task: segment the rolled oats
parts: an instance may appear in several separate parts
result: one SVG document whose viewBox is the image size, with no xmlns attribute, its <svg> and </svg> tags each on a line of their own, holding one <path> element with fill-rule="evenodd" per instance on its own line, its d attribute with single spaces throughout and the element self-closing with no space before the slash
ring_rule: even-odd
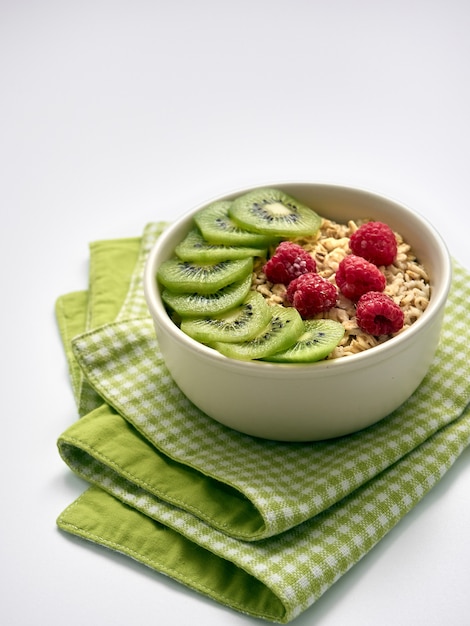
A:
<svg viewBox="0 0 470 626">
<path fill-rule="evenodd" d="M 404 315 L 404 326 L 397 334 L 401 333 L 419 319 L 429 303 L 431 289 L 427 272 L 415 256 L 410 246 L 399 233 L 395 233 L 397 241 L 397 255 L 393 264 L 379 267 L 386 278 L 387 283 L 384 292 L 391 297 L 402 308 Z M 312 237 L 298 238 L 294 241 L 308 251 L 315 259 L 318 273 L 336 285 L 335 274 L 339 264 L 344 257 L 351 253 L 349 246 L 349 238 L 365 220 L 351 221 L 346 224 L 340 224 L 324 218 L 318 233 Z M 327 318 L 341 322 L 346 330 L 342 340 L 328 358 L 337 358 L 358 353 L 385 342 L 395 335 L 387 335 L 376 337 L 362 331 L 356 324 L 355 304 L 339 292 L 336 306 L 329 311 L 316 316 L 316 318 Z M 285 300 L 286 286 L 270 283 L 263 272 L 264 261 L 259 260 L 254 269 L 252 285 L 252 289 L 259 291 L 270 304 L 286 304 Z"/>
</svg>

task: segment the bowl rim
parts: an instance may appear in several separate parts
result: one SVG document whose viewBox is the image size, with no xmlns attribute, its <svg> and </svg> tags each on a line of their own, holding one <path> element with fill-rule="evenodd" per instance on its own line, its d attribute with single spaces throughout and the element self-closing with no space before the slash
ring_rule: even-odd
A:
<svg viewBox="0 0 470 626">
<path fill-rule="evenodd" d="M 430 221 L 420 213 L 407 205 L 391 197 L 366 188 L 349 185 L 326 182 L 286 180 L 246 186 L 215 196 L 190 208 L 167 226 L 151 248 L 145 266 L 143 277 L 144 294 L 151 315 L 180 345 L 206 359 L 232 370 L 255 376 L 271 375 L 278 372 L 281 377 L 289 371 L 302 372 L 301 377 L 310 376 L 315 372 L 324 374 L 340 372 L 345 369 L 367 367 L 372 357 L 377 363 L 406 348 L 424 326 L 433 323 L 436 316 L 444 307 L 451 286 L 452 270 L 451 258 L 445 241 Z M 342 358 L 320 361 L 312 363 L 274 363 L 262 361 L 243 361 L 230 358 L 186 335 L 171 319 L 168 314 L 160 295 L 156 279 L 156 262 L 161 250 L 180 228 L 191 219 L 196 212 L 213 202 L 265 187 L 285 187 L 287 186 L 326 187 L 340 191 L 361 193 L 398 206 L 403 211 L 421 222 L 437 244 L 442 262 L 442 277 L 439 290 L 433 293 L 428 306 L 421 317 L 404 332 L 371 349 Z"/>
</svg>

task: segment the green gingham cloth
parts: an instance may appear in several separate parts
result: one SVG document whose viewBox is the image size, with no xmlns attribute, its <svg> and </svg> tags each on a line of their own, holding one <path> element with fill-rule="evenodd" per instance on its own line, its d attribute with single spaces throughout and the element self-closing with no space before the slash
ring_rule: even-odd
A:
<svg viewBox="0 0 470 626">
<path fill-rule="evenodd" d="M 332 584 L 376 544 L 441 478 L 470 442 L 469 325 L 470 274 L 454 262 L 454 276 L 438 352 L 422 385 L 404 405 L 379 423 L 353 435 L 317 443 L 287 443 L 262 440 L 238 433 L 212 420 L 189 402 L 172 380 L 162 358 L 142 291 L 142 274 L 148 251 L 165 224 L 149 224 L 140 238 L 96 242 L 90 245 L 90 279 L 88 291 L 75 292 L 58 298 L 56 311 L 80 418 L 58 438 L 59 453 L 70 468 L 92 485 L 57 518 L 61 529 L 123 553 L 239 611 L 279 623 L 288 623 L 317 600 Z"/>
</svg>

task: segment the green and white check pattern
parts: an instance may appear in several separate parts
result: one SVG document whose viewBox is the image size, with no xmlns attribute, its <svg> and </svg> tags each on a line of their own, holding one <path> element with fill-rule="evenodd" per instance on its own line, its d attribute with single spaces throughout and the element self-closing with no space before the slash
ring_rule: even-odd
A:
<svg viewBox="0 0 470 626">
<path fill-rule="evenodd" d="M 166 225 L 164 222 L 149 223 L 144 230 L 142 237 L 137 260 L 134 270 L 131 277 L 129 288 L 124 302 L 116 319 L 119 320 L 149 316 L 149 313 L 146 302 L 143 289 L 143 278 L 146 261 L 151 249 L 157 238 L 163 231 Z"/>
<path fill-rule="evenodd" d="M 469 274 L 456 264 L 440 347 L 428 375 L 409 401 L 386 419 L 359 433 L 327 442 L 296 444 L 258 440 L 231 430 L 204 415 L 186 399 L 173 382 L 160 355 L 151 320 L 145 308 L 141 280 L 144 259 L 162 226 L 149 224 L 145 232 L 121 311 L 110 321 L 76 336 L 72 341 L 74 358 L 66 345 L 73 372 L 77 365 L 98 398 L 94 410 L 77 421 L 59 439 L 59 452 L 71 468 L 94 485 L 58 518 L 60 528 L 119 550 L 236 609 L 274 621 L 288 622 L 308 607 L 404 516 L 442 476 L 470 441 L 470 417 L 466 408 L 470 399 L 468 358 L 470 334 L 467 308 L 470 295 Z M 191 546 L 192 566 L 175 568 L 175 552 L 184 555 Z M 142 551 L 142 532 L 147 537 L 150 527 L 156 546 Z M 118 514 L 119 526 L 105 522 Z M 66 309 L 72 296 L 64 296 L 61 302 Z M 70 339 L 62 318 L 62 337 Z"/>
<path fill-rule="evenodd" d="M 144 265 L 148 254 L 154 242 L 165 226 L 163 222 L 149 223 L 145 229 L 142 238 L 138 242 L 138 253 L 134 262 L 136 239 L 117 240 L 108 242 L 93 242 L 90 246 L 90 281 L 88 295 L 90 302 L 86 309 L 86 329 L 98 327 L 104 321 L 108 321 L 109 306 L 102 306 L 101 300 L 107 293 L 106 287 L 110 285 L 109 276 L 103 274 L 103 257 L 112 261 L 105 266 L 110 275 L 113 276 L 113 261 L 130 259 L 130 274 L 120 273 L 115 277 L 116 281 L 122 278 L 122 284 L 127 287 L 128 281 L 130 281 L 124 302 L 121 306 L 118 314 L 120 318 L 149 315 L 144 296 L 142 285 Z M 101 404 L 102 400 L 81 374 L 78 384 L 77 394 L 79 415 L 85 415 Z"/>
</svg>

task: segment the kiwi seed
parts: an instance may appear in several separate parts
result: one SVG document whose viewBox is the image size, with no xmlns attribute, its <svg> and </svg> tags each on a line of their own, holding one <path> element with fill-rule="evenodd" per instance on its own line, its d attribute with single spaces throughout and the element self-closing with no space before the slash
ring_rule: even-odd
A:
<svg viewBox="0 0 470 626">
<path fill-rule="evenodd" d="M 284 238 L 292 238 L 297 236 L 314 235 L 318 230 L 322 220 L 313 210 L 282 191 L 275 189 L 266 188 L 252 191 L 237 198 L 233 202 L 229 210 L 229 216 L 241 227 L 253 232 Z"/>
<path fill-rule="evenodd" d="M 229 216 L 229 210 L 232 204 L 231 200 L 223 200 L 214 202 L 201 210 L 194 216 L 194 221 L 207 243 L 231 246 L 267 247 L 272 243 L 272 237 L 256 233 L 250 232 L 245 229 L 239 227 Z"/>
<path fill-rule="evenodd" d="M 267 325 L 272 315 L 272 309 L 261 294 L 255 291 L 251 291 L 241 304 L 220 315 L 210 316 L 199 318 L 189 318 L 182 321 L 181 330 L 193 338 L 203 343 L 210 344 L 215 341 L 234 342 L 246 341 L 252 338 L 263 328 Z"/>
<path fill-rule="evenodd" d="M 224 312 L 240 304 L 249 293 L 251 286 L 251 273 L 243 279 L 235 282 L 211 294 L 202 294 L 197 292 L 189 293 L 176 293 L 166 288 L 162 293 L 162 300 L 182 318 L 189 317 L 199 317 L 209 315 L 216 315 Z"/>
<path fill-rule="evenodd" d="M 197 229 L 192 229 L 183 240 L 177 246 L 175 250 L 176 255 L 182 260 L 187 261 L 192 261 L 200 263 L 216 263 L 221 261 L 239 259 L 251 257 L 265 257 L 267 252 L 267 248 L 255 248 L 244 246 L 233 246 L 208 243 Z"/>
<path fill-rule="evenodd" d="M 267 325 L 256 335 L 248 341 L 236 343 L 218 342 L 213 342 L 212 346 L 226 356 L 241 360 L 247 360 L 260 359 L 285 349 L 295 343 L 303 331 L 304 327 L 302 318 L 295 308 L 287 308 L 280 305 L 268 305 L 273 307 L 273 314 L 271 319 Z"/>
<path fill-rule="evenodd" d="M 252 273 L 254 259 L 250 258 L 221 261 L 213 263 L 199 263 L 173 258 L 162 263 L 159 268 L 157 274 L 158 279 L 164 287 L 176 293 L 193 293 L 208 294 L 213 293 L 234 282 L 241 280 Z"/>
<path fill-rule="evenodd" d="M 340 342 L 344 335 L 345 331 L 344 327 L 340 322 L 329 319 L 317 319 L 315 320 L 304 320 L 304 331 L 300 336 L 295 344 L 284 350 L 269 356 L 265 360 L 276 362 L 315 362 L 326 358 Z"/>
</svg>

